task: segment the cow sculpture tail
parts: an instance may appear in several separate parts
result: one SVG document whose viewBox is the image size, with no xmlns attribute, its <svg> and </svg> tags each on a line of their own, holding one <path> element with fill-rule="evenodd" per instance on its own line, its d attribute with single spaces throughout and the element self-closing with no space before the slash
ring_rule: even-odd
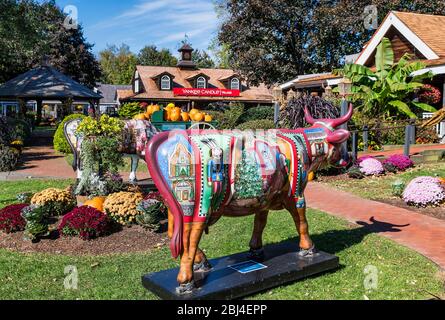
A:
<svg viewBox="0 0 445 320">
<path fill-rule="evenodd" d="M 183 247 L 183 242 L 182 238 L 183 230 L 183 218 L 182 211 L 178 203 L 171 192 L 168 184 L 163 177 L 159 165 L 157 157 L 157 151 L 161 144 L 167 140 L 169 136 L 169 132 L 164 132 L 154 136 L 147 145 L 145 156 L 149 172 L 162 197 L 166 201 L 171 212 L 174 218 L 174 226 L 173 235 L 171 239 L 170 247 L 173 258 L 177 258 L 182 253 Z"/>
</svg>

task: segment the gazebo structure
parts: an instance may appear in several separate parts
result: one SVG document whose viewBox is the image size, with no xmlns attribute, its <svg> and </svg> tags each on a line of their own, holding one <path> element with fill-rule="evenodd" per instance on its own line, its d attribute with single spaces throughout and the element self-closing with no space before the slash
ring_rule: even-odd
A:
<svg viewBox="0 0 445 320">
<path fill-rule="evenodd" d="M 43 100 L 60 101 L 64 107 L 62 110 L 62 116 L 66 115 L 69 111 L 67 106 L 71 105 L 73 101 L 81 101 L 88 102 L 96 113 L 99 109 L 99 102 L 102 97 L 100 94 L 77 82 L 53 68 L 46 63 L 28 71 L 8 81 L 0 86 L 0 101 L 12 100 L 18 102 L 20 107 L 20 112 L 26 114 L 26 105 L 28 101 L 36 101 L 37 105 L 37 121 L 39 122 L 41 118 Z"/>
</svg>

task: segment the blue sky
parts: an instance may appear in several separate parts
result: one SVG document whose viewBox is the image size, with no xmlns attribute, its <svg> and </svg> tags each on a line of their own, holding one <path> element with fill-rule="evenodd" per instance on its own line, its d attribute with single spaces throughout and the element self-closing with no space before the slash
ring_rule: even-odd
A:
<svg viewBox="0 0 445 320">
<path fill-rule="evenodd" d="M 144 45 L 153 44 L 160 48 L 169 48 L 176 56 L 179 43 L 186 34 L 195 49 L 207 49 L 211 40 L 215 37 L 219 23 L 211 0 L 74 0 L 56 0 L 57 4 L 62 8 L 68 5 L 77 6 L 79 22 L 83 25 L 84 34 L 89 42 L 95 45 L 93 50 L 95 55 L 109 44 L 119 45 L 123 43 L 129 45 L 131 50 L 137 53 Z"/>
</svg>

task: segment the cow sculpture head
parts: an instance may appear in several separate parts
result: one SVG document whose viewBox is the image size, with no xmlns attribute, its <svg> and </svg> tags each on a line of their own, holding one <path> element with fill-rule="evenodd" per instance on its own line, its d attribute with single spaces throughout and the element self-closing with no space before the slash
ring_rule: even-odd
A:
<svg viewBox="0 0 445 320">
<path fill-rule="evenodd" d="M 341 144 L 346 141 L 347 141 L 350 136 L 350 131 L 343 129 L 335 129 L 338 127 L 348 122 L 351 118 L 353 113 L 353 107 L 350 103 L 348 112 L 343 116 L 339 118 L 335 119 L 314 119 L 310 113 L 307 107 L 305 107 L 305 116 L 306 122 L 312 125 L 312 128 L 318 128 L 323 129 L 326 133 L 326 139 L 327 149 L 325 154 L 327 163 L 332 166 L 339 167 L 344 167 L 348 165 L 347 154 L 342 154 L 341 149 Z"/>
</svg>

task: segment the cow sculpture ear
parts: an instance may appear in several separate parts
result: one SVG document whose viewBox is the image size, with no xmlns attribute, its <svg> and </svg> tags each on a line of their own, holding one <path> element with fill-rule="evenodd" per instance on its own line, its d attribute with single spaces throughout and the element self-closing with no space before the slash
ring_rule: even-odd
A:
<svg viewBox="0 0 445 320">
<path fill-rule="evenodd" d="M 335 144 L 340 144 L 348 140 L 350 136 L 350 132 L 346 130 L 342 129 L 337 129 L 339 130 L 335 130 L 332 134 L 328 135 L 327 140 L 328 143 Z"/>
</svg>

